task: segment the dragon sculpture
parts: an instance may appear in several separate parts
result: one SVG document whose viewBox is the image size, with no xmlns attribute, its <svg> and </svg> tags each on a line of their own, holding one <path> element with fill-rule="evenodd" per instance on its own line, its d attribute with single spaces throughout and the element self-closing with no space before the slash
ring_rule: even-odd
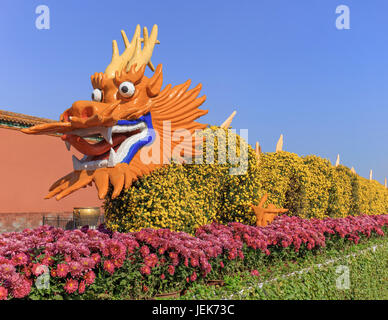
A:
<svg viewBox="0 0 388 320">
<path fill-rule="evenodd" d="M 198 97 L 201 89 L 201 83 L 189 90 L 190 80 L 173 87 L 169 84 L 162 90 L 163 78 L 161 63 L 155 69 L 151 61 L 153 50 L 158 41 L 158 26 L 154 25 L 149 35 L 147 27 L 143 27 L 143 37 L 141 37 L 141 28 L 138 24 L 130 42 L 124 31 L 120 31 L 126 48 L 120 55 L 117 43 L 114 39 L 112 58 L 104 73 L 96 73 L 91 76 L 93 89 L 91 101 L 77 101 L 61 114 L 59 122 L 41 124 L 21 130 L 28 134 L 44 134 L 53 133 L 60 134 L 68 149 L 72 146 L 85 156 L 78 160 L 73 154 L 73 165 L 74 171 L 56 181 L 50 188 L 46 199 L 54 197 L 59 200 L 79 189 L 95 183 L 100 199 L 104 199 L 108 192 L 110 183 L 113 187 L 112 199 L 116 198 L 122 190 L 130 188 L 134 181 L 175 159 L 184 163 L 184 156 L 187 151 L 194 157 L 202 153 L 198 145 L 203 141 L 196 138 L 195 132 L 208 126 L 194 121 L 209 112 L 198 108 L 204 103 L 206 96 Z M 256 213 L 258 224 L 266 224 L 263 214 L 267 212 L 273 213 L 275 208 L 262 209 L 263 200 Z M 191 139 L 182 141 L 173 137 L 172 132 L 178 132 L 182 129 L 189 131 Z M 152 77 L 145 76 L 146 65 L 154 72 Z M 148 155 L 151 160 L 146 163 L 141 159 L 141 153 Z M 175 149 L 178 143 L 182 148 Z M 228 126 L 232 119 L 226 121 Z M 165 128 L 166 122 L 169 127 Z"/>
<path fill-rule="evenodd" d="M 129 41 L 124 31 L 121 31 L 126 50 L 120 55 L 116 41 L 114 39 L 112 59 L 104 73 L 96 73 L 90 77 L 93 86 L 92 101 L 77 101 L 61 115 L 59 122 L 39 125 L 22 130 L 25 133 L 34 134 L 60 133 L 68 148 L 72 146 L 86 156 L 79 160 L 73 155 L 74 171 L 55 182 L 51 187 L 46 199 L 55 196 L 58 200 L 87 185 L 94 182 L 98 190 L 99 199 L 103 199 L 108 192 L 109 182 L 114 188 L 112 199 L 121 193 L 122 188 L 129 188 L 134 180 L 169 162 L 173 156 L 179 159 L 185 150 L 191 149 L 193 155 L 198 155 L 197 140 L 186 144 L 179 154 L 173 155 L 173 149 L 181 142 L 172 140 L 171 133 L 183 127 L 194 136 L 194 131 L 204 129 L 207 125 L 193 121 L 209 112 L 198 108 L 205 100 L 206 96 L 198 97 L 201 89 L 201 83 L 189 91 L 190 80 L 174 87 L 167 85 L 162 91 L 163 76 L 161 64 L 154 68 L 151 58 L 154 47 L 157 43 L 158 26 L 154 25 L 149 36 L 147 27 L 143 27 L 143 38 L 141 38 L 141 27 L 137 25 L 132 41 Z M 150 153 L 153 142 L 160 146 L 160 152 L 151 155 L 152 163 L 144 164 L 140 158 L 140 149 Z M 90 143 L 87 138 L 97 136 L 104 137 L 99 143 Z M 154 73 L 150 78 L 144 75 L 147 64 Z M 162 125 L 165 120 L 170 124 L 170 130 L 165 130 Z"/>
</svg>

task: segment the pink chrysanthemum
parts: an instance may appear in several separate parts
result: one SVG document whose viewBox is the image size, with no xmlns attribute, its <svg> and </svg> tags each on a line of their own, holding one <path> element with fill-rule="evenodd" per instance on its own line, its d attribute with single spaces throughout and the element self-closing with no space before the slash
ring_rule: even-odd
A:
<svg viewBox="0 0 388 320">
<path fill-rule="evenodd" d="M 54 278 L 58 276 L 57 271 L 56 269 L 52 269 L 50 273 L 53 278 L 54 276 Z"/>
<path fill-rule="evenodd" d="M 115 266 L 113 262 L 110 260 L 105 260 L 104 263 L 104 270 L 110 273 L 111 274 L 113 274 L 115 270 Z"/>
<path fill-rule="evenodd" d="M 150 251 L 148 247 L 149 246 L 144 245 L 140 248 L 140 252 L 143 258 L 149 255 Z"/>
<path fill-rule="evenodd" d="M 78 288 L 78 281 L 74 279 L 68 279 L 64 287 L 65 291 L 69 294 L 71 294 L 75 292 Z"/>
<path fill-rule="evenodd" d="M 57 267 L 57 273 L 58 277 L 59 277 L 63 278 L 66 277 L 69 271 L 69 266 L 66 264 L 58 264 Z"/>
<path fill-rule="evenodd" d="M 80 263 L 76 261 L 73 261 L 69 263 L 69 270 L 72 276 L 77 276 L 81 274 L 83 268 L 82 267 L 81 263 Z"/>
<path fill-rule="evenodd" d="M 12 261 L 15 266 L 22 265 L 26 264 L 28 262 L 28 258 L 26 254 L 22 253 L 19 253 L 12 257 Z"/>
<path fill-rule="evenodd" d="M 257 271 L 259 270 L 254 269 L 256 270 L 252 270 L 251 273 L 251 275 L 256 276 L 260 276 L 259 272 Z"/>
<path fill-rule="evenodd" d="M 90 285 L 94 283 L 95 277 L 96 277 L 94 272 L 92 271 L 87 272 L 84 276 L 84 280 L 86 281 L 86 284 Z"/>
<path fill-rule="evenodd" d="M 194 271 L 192 275 L 191 274 L 190 279 L 193 283 L 197 278 L 197 275 L 195 271 Z"/>
<path fill-rule="evenodd" d="M 7 300 L 8 294 L 8 290 L 5 288 L 1 286 L 0 287 L 0 300 Z"/>
<path fill-rule="evenodd" d="M 44 273 L 44 272 L 47 267 L 42 267 L 45 265 L 41 264 L 40 264 L 36 263 L 38 264 L 33 264 L 32 269 L 31 268 L 32 273 L 36 276 L 38 276 Z"/>
<path fill-rule="evenodd" d="M 9 264 L 0 264 L 0 275 L 5 276 L 13 274 L 15 271 L 15 267 L 13 265 Z"/>
<path fill-rule="evenodd" d="M 30 277 L 32 273 L 31 272 L 30 268 L 27 266 L 23 266 L 22 271 L 25 275 L 26 277 Z"/>
<path fill-rule="evenodd" d="M 82 294 L 86 291 L 85 290 L 86 285 L 84 280 L 80 282 L 78 287 L 78 291 L 81 295 Z"/>
<path fill-rule="evenodd" d="M 96 264 L 100 263 L 101 259 L 101 256 L 97 253 L 95 253 L 91 255 L 91 258 L 94 260 L 95 264 Z"/>
<path fill-rule="evenodd" d="M 42 264 L 45 265 L 47 265 L 48 266 L 53 264 L 54 263 L 54 259 L 50 256 L 47 256 L 49 257 L 45 257 L 42 261 Z"/>
<path fill-rule="evenodd" d="M 140 270 L 141 274 L 145 275 L 149 275 L 151 272 L 151 270 L 149 266 L 145 265 L 141 267 Z"/>
<path fill-rule="evenodd" d="M 24 279 L 20 279 L 12 289 L 12 295 L 16 298 L 23 298 L 27 296 L 30 293 L 31 289 L 32 281 L 29 280 L 25 278 Z"/>
<path fill-rule="evenodd" d="M 115 242 L 111 242 L 109 246 L 109 250 L 111 255 L 116 258 L 125 256 L 126 252 L 126 249 L 124 245 L 117 241 L 113 241 Z"/>
<path fill-rule="evenodd" d="M 116 258 L 112 260 L 114 261 L 113 262 L 116 268 L 121 268 L 124 262 L 123 258 Z"/>
<path fill-rule="evenodd" d="M 147 256 L 144 259 L 144 263 L 151 268 L 155 267 L 156 266 L 158 262 L 158 258 L 156 254 L 151 254 Z"/>
<path fill-rule="evenodd" d="M 95 261 L 91 258 L 82 258 L 81 257 L 80 262 L 83 268 L 87 269 L 91 269 L 95 267 Z"/>
<path fill-rule="evenodd" d="M 199 265 L 199 263 L 198 259 L 194 258 L 191 258 L 190 260 L 192 268 L 193 267 L 195 267 Z"/>
<path fill-rule="evenodd" d="M 169 252 L 169 255 L 172 260 L 173 258 L 173 260 L 178 258 L 178 254 L 177 253 L 172 251 L 173 252 Z"/>
<path fill-rule="evenodd" d="M 173 265 L 169 265 L 168 269 L 168 273 L 171 275 L 174 275 L 175 271 L 175 267 Z"/>
</svg>

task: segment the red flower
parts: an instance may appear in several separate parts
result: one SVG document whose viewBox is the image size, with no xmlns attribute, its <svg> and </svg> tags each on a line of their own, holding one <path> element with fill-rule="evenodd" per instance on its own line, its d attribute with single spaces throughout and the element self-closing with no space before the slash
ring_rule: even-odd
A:
<svg viewBox="0 0 388 320">
<path fill-rule="evenodd" d="M 126 249 L 124 245 L 117 241 L 113 241 L 115 242 L 111 242 L 109 246 L 109 250 L 111 255 L 116 258 L 125 256 L 126 252 Z"/>
<path fill-rule="evenodd" d="M 141 267 L 140 270 L 141 274 L 145 275 L 149 275 L 151 272 L 151 270 L 149 266 L 145 265 Z"/>
<path fill-rule="evenodd" d="M 113 264 L 111 260 L 105 260 L 104 263 L 104 270 L 110 273 L 111 274 L 113 274 L 115 270 L 115 267 L 114 262 Z"/>
<path fill-rule="evenodd" d="M 87 272 L 84 276 L 84 280 L 86 281 L 86 284 L 90 285 L 94 283 L 95 277 L 96 277 L 94 272 L 92 271 Z"/>
<path fill-rule="evenodd" d="M 32 268 L 32 272 L 35 276 L 39 276 L 39 275 L 43 274 L 46 267 L 43 267 L 43 264 L 33 264 Z"/>
<path fill-rule="evenodd" d="M 169 255 L 172 260 L 173 258 L 173 260 L 178 258 L 178 254 L 175 252 L 170 252 Z"/>
<path fill-rule="evenodd" d="M 173 265 L 169 265 L 168 268 L 168 272 L 170 275 L 174 275 L 175 271 L 175 267 Z"/>
<path fill-rule="evenodd" d="M 149 255 L 150 251 L 148 247 L 149 246 L 144 245 L 140 248 L 140 252 L 143 258 Z"/>
<path fill-rule="evenodd" d="M 78 284 L 77 280 L 72 279 L 68 279 L 64 287 L 65 291 L 69 294 L 74 293 L 78 288 Z"/>
<path fill-rule="evenodd" d="M 158 262 L 158 258 L 156 254 L 151 254 L 146 257 L 145 258 L 144 260 L 145 264 L 151 268 L 155 267 L 156 266 Z"/>
<path fill-rule="evenodd" d="M 85 291 L 85 286 L 86 288 L 85 283 L 85 281 L 83 281 L 85 280 L 81 281 L 78 288 L 78 292 L 81 294 L 83 294 Z"/>
<path fill-rule="evenodd" d="M 16 298 L 23 298 L 27 296 L 30 293 L 31 289 L 32 281 L 31 281 L 26 278 L 20 278 L 17 283 L 12 289 L 12 295 Z"/>
<path fill-rule="evenodd" d="M 15 266 L 22 265 L 26 264 L 28 262 L 28 258 L 26 254 L 22 253 L 18 253 L 18 254 L 13 257 L 12 256 L 12 261 Z"/>
<path fill-rule="evenodd" d="M 259 272 L 257 271 L 259 270 L 254 269 L 256 270 L 252 270 L 251 273 L 251 275 L 256 276 L 260 276 Z"/>
<path fill-rule="evenodd" d="M 121 268 L 123 264 L 124 260 L 123 262 L 123 258 L 115 258 L 113 261 L 114 264 L 116 268 Z"/>
<path fill-rule="evenodd" d="M 162 273 L 160 277 L 163 281 L 165 279 L 165 275 L 163 274 Z"/>
<path fill-rule="evenodd" d="M 97 253 L 95 253 L 91 255 L 91 257 L 95 262 L 96 264 L 100 263 L 101 259 L 101 256 Z"/>
<path fill-rule="evenodd" d="M 191 263 L 191 266 L 194 267 L 198 266 L 199 262 L 198 259 L 194 258 L 192 258 L 190 259 Z"/>
<path fill-rule="evenodd" d="M 30 277 L 32 273 L 31 272 L 30 268 L 29 268 L 26 266 L 24 266 L 22 270 L 22 271 L 25 275 L 26 277 Z"/>
<path fill-rule="evenodd" d="M 48 256 L 49 257 L 45 257 L 42 261 L 42 264 L 47 265 L 52 265 L 54 263 L 54 259 L 52 257 Z"/>
<path fill-rule="evenodd" d="M 58 277 L 59 277 L 63 278 L 66 277 L 69 271 L 69 266 L 66 264 L 58 264 L 57 267 L 57 273 Z"/>
<path fill-rule="evenodd" d="M 56 269 L 52 269 L 51 272 L 51 276 L 53 277 L 57 277 L 58 275 L 57 274 L 57 270 Z"/>
<path fill-rule="evenodd" d="M 73 277 L 75 276 L 79 276 L 83 270 L 83 268 L 80 262 L 76 261 L 71 261 L 69 264 L 69 268 L 70 272 Z"/>
<path fill-rule="evenodd" d="M 194 271 L 192 275 L 191 274 L 190 279 L 193 283 L 197 278 L 197 275 L 195 271 Z"/>
<path fill-rule="evenodd" d="M 0 287 L 0 300 L 7 300 L 8 294 L 8 290 L 5 288 L 1 286 Z"/>
</svg>

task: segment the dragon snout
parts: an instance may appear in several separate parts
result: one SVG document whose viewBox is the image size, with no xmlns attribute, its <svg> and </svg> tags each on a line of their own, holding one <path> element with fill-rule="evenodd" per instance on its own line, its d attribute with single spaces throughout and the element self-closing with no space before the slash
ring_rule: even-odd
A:
<svg viewBox="0 0 388 320">
<path fill-rule="evenodd" d="M 63 113 L 61 118 L 65 121 L 70 121 L 71 117 L 75 117 L 83 119 L 90 118 L 94 117 L 94 116 L 102 114 L 103 111 L 107 108 L 107 104 L 90 101 L 77 101 L 72 104 L 71 108 L 70 108 Z"/>
</svg>

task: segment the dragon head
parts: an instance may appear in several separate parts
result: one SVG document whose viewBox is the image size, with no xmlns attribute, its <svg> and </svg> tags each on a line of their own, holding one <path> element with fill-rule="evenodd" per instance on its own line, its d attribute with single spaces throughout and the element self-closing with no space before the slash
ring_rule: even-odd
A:
<svg viewBox="0 0 388 320">
<path fill-rule="evenodd" d="M 124 52 L 120 55 L 116 41 L 114 39 L 112 59 L 104 73 L 95 73 L 91 78 L 93 89 L 91 101 L 77 101 L 68 109 L 61 114 L 59 122 L 38 125 L 22 130 L 24 133 L 35 134 L 59 133 L 70 151 L 71 145 L 85 156 L 81 159 L 73 158 L 74 171 L 58 180 L 52 185 L 46 198 L 54 197 L 58 200 L 83 187 L 95 183 L 100 200 L 105 198 L 110 183 L 113 187 L 112 198 L 118 197 L 123 188 L 129 188 L 136 179 L 169 162 L 173 158 L 181 159 L 187 149 L 194 155 L 201 153 L 196 147 L 199 141 L 195 138 L 195 130 L 200 130 L 208 126 L 194 121 L 208 112 L 197 108 L 205 101 L 206 96 L 198 97 L 202 85 L 189 90 L 190 80 L 183 84 L 173 87 L 169 84 L 162 90 L 163 77 L 161 64 L 155 69 L 151 61 L 152 51 L 158 42 L 157 37 L 158 29 L 155 24 L 150 34 L 144 26 L 142 39 L 139 24 L 130 43 L 124 31 L 121 32 L 125 46 Z M 174 139 L 172 132 L 183 129 L 191 134 L 189 141 L 184 142 L 178 153 L 174 151 L 176 146 L 182 143 L 179 139 Z M 149 79 L 144 74 L 147 64 L 154 73 Z M 141 152 L 149 155 L 151 161 L 142 161 Z"/>
</svg>

